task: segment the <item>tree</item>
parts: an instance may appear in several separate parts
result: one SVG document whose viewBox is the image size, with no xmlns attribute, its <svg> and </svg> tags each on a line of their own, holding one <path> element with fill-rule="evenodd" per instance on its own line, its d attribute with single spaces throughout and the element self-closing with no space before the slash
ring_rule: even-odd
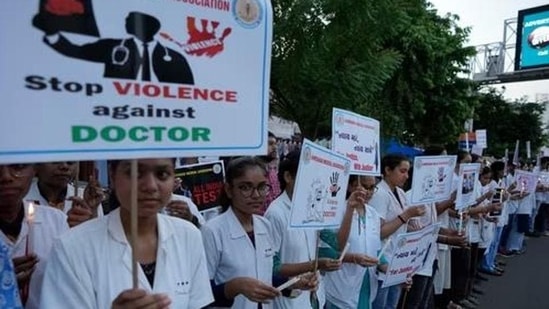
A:
<svg viewBox="0 0 549 309">
<path fill-rule="evenodd" d="M 475 128 L 487 130 L 488 142 L 488 148 L 486 153 L 498 157 L 503 156 L 506 148 L 512 153 L 514 150 L 516 140 L 521 140 L 521 146 L 520 152 L 522 157 L 526 158 L 525 143 L 528 139 L 531 143 L 532 155 L 535 155 L 536 151 L 547 142 L 548 137 L 544 130 L 542 116 L 546 108 L 545 104 L 529 102 L 524 99 L 509 102 L 504 99 L 503 93 L 493 88 L 489 88 L 484 91 L 479 93 L 479 104 L 475 111 Z"/>
<path fill-rule="evenodd" d="M 476 102 L 473 94 L 473 82 L 459 76 L 465 72 L 468 58 L 476 52 L 473 47 L 464 47 L 469 32 L 468 28 L 461 28 L 457 26 L 458 17 L 454 15 L 438 16 L 436 10 L 426 3 L 409 12 L 414 22 L 390 42 L 391 46 L 403 52 L 404 58 L 399 69 L 387 84 L 379 96 L 378 104 L 373 110 L 378 112 L 384 126 L 384 133 L 389 136 L 406 137 L 408 144 L 425 145 L 433 143 L 444 144 L 455 141 L 463 128 L 464 121 L 472 115 Z"/>
<path fill-rule="evenodd" d="M 282 0 L 274 2 L 274 37 L 271 82 L 271 91 L 272 97 L 271 108 L 274 113 L 297 122 L 305 136 L 311 138 L 330 135 L 331 129 L 331 111 L 333 106 L 353 110 L 373 98 L 382 88 L 395 71 L 402 58 L 399 52 L 389 47 L 384 47 L 384 41 L 397 34 L 409 18 L 401 8 L 406 7 L 408 2 L 404 0 L 379 1 L 371 0 L 358 1 L 351 3 L 339 0 Z"/>
</svg>

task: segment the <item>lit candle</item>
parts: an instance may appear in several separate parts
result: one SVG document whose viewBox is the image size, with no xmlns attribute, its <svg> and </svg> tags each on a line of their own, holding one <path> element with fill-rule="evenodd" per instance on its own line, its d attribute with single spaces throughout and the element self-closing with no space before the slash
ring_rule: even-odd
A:
<svg viewBox="0 0 549 309">
<path fill-rule="evenodd" d="M 34 246 L 33 241 L 34 235 L 33 235 L 35 216 L 35 207 L 33 203 L 29 202 L 28 208 L 27 211 L 27 215 L 28 231 L 26 239 L 26 250 L 25 255 L 31 255 L 35 252 L 33 252 Z"/>
<path fill-rule="evenodd" d="M 458 235 L 462 235 L 463 219 L 463 211 L 460 211 L 459 214 L 459 218 L 458 231 Z"/>
</svg>

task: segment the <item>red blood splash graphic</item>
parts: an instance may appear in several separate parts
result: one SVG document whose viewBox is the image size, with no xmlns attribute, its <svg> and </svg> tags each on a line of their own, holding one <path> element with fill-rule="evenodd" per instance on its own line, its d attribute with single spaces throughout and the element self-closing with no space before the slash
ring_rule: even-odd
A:
<svg viewBox="0 0 549 309">
<path fill-rule="evenodd" d="M 82 3 L 78 0 L 48 0 L 45 6 L 46 11 L 54 15 L 65 16 L 84 14 L 84 7 Z"/>
<path fill-rule="evenodd" d="M 201 31 L 196 26 L 194 17 L 187 17 L 187 27 L 189 35 L 189 38 L 186 43 L 179 42 L 172 38 L 169 34 L 164 32 L 160 33 L 162 37 L 176 44 L 184 50 L 187 54 L 199 56 L 205 55 L 209 57 L 213 57 L 223 51 L 224 47 L 224 40 L 232 31 L 230 27 L 225 28 L 220 36 L 216 38 L 216 32 L 219 26 L 219 22 L 215 21 L 209 21 L 205 19 L 201 19 Z M 211 23 L 211 31 L 208 31 L 208 24 Z"/>
</svg>

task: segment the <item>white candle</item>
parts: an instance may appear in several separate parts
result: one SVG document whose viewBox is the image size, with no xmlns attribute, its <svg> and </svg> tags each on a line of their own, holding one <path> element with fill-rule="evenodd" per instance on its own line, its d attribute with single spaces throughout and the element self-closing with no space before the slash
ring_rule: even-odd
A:
<svg viewBox="0 0 549 309">
<path fill-rule="evenodd" d="M 463 219 L 463 213 L 461 210 L 459 213 L 459 218 L 458 231 L 458 235 L 462 235 Z"/>
<path fill-rule="evenodd" d="M 385 244 L 380 251 L 377 257 L 377 259 L 379 262 L 383 254 L 388 247 L 391 241 L 391 238 L 389 238 L 386 242 Z"/>
<path fill-rule="evenodd" d="M 348 250 L 350 246 L 349 243 L 347 243 L 344 248 L 340 255 L 339 260 L 341 262 L 343 261 L 344 257 Z"/>
<path fill-rule="evenodd" d="M 28 231 L 26 239 L 26 255 L 32 255 L 34 252 L 34 242 L 33 244 L 34 236 L 34 231 L 35 211 L 35 207 L 33 203 L 31 202 L 30 201 L 27 210 L 27 217 Z"/>
</svg>

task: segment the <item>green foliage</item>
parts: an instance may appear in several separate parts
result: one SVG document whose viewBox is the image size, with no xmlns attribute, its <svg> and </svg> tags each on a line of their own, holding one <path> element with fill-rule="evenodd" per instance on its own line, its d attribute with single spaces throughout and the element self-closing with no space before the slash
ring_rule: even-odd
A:
<svg viewBox="0 0 549 309">
<path fill-rule="evenodd" d="M 489 88 L 485 91 L 478 94 L 479 104 L 475 111 L 475 128 L 486 129 L 488 138 L 488 148 L 486 153 L 498 157 L 504 156 L 506 147 L 511 153 L 514 151 L 516 140 L 521 140 L 520 153 L 522 158 L 526 158 L 525 142 L 529 140 L 531 141 L 532 156 L 548 141 L 548 136 L 543 130 L 543 121 L 542 116 L 546 108 L 544 104 L 535 103 L 524 100 L 519 100 L 512 102 L 507 102 L 503 97 L 503 93 L 493 88 Z"/>
</svg>

